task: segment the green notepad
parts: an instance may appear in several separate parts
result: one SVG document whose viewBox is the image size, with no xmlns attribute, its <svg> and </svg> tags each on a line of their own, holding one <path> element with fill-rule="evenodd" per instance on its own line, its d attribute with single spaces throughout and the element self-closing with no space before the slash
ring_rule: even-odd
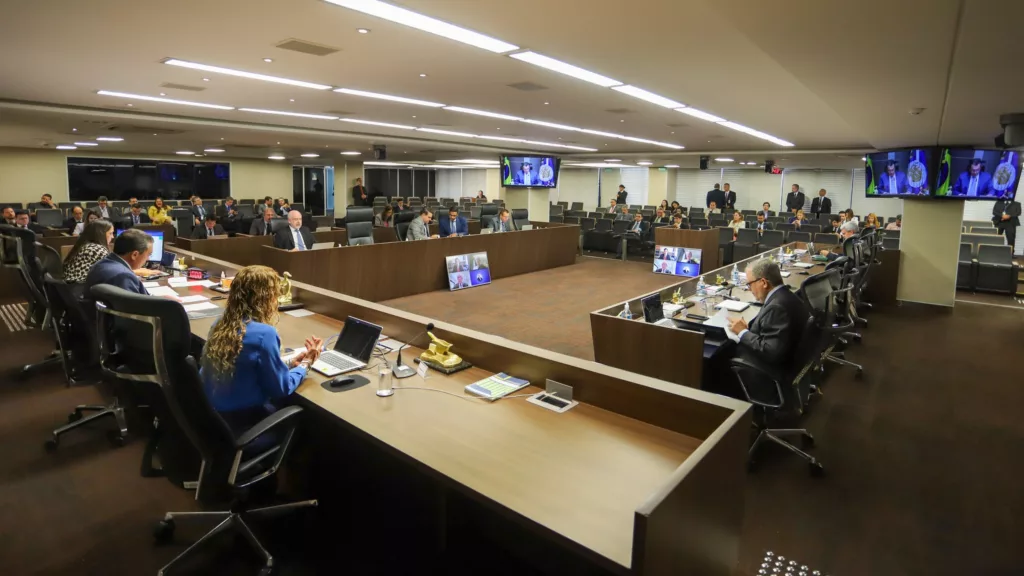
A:
<svg viewBox="0 0 1024 576">
<path fill-rule="evenodd" d="M 489 400 L 495 400 L 505 396 L 523 388 L 529 385 L 529 381 L 513 377 L 504 373 L 500 373 L 466 386 L 464 390 Z"/>
</svg>

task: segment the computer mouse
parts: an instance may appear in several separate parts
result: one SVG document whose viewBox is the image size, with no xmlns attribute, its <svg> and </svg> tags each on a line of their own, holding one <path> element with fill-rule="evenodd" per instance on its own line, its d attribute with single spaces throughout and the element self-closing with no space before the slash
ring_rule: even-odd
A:
<svg viewBox="0 0 1024 576">
<path fill-rule="evenodd" d="M 333 378 L 328 382 L 328 386 L 332 388 L 339 388 L 354 382 L 353 378 L 345 376 L 339 376 L 334 378 Z"/>
</svg>

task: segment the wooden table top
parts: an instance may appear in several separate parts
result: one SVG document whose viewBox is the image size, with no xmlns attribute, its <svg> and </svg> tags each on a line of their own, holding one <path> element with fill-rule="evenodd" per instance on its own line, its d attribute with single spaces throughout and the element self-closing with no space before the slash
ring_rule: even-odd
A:
<svg viewBox="0 0 1024 576">
<path fill-rule="evenodd" d="M 396 392 L 389 398 L 376 397 L 378 359 L 363 374 L 371 384 L 341 393 L 328 392 L 319 385 L 325 378 L 312 370 L 298 390 L 300 396 L 453 481 L 627 568 L 631 563 L 635 511 L 654 494 L 700 444 L 700 440 L 585 404 L 559 414 L 531 404 L 523 397 L 487 402 L 465 394 L 464 386 L 494 373 L 477 367 L 449 376 L 430 371 L 426 380 L 418 376 L 394 381 Z M 283 347 L 301 347 L 306 336 L 329 337 L 339 332 L 343 322 L 319 314 L 298 318 L 282 313 L 278 326 Z M 204 339 L 216 318 L 192 320 L 192 333 Z M 182 295 L 220 296 L 217 292 L 201 287 L 175 288 Z M 402 354 L 409 365 L 422 350 L 409 346 Z M 541 391 L 535 385 L 519 393 Z M 226 299 L 212 302 L 224 307 Z M 386 356 L 393 363 L 395 353 Z"/>
</svg>

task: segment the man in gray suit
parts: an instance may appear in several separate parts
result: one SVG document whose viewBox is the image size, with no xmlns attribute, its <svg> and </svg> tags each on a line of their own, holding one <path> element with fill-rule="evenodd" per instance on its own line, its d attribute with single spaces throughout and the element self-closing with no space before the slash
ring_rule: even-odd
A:
<svg viewBox="0 0 1024 576">
<path fill-rule="evenodd" d="M 616 215 L 615 220 L 618 221 L 623 220 L 628 222 L 633 220 L 633 217 L 629 213 L 629 209 L 628 205 L 621 205 L 621 211 Z"/>
<path fill-rule="evenodd" d="M 510 213 L 509 210 L 502 208 L 497 218 L 492 219 L 491 226 L 493 232 L 506 232 L 515 230 L 514 224 L 510 217 Z"/>
<path fill-rule="evenodd" d="M 410 241 L 417 240 L 421 240 L 431 238 L 438 238 L 438 235 L 429 235 L 429 223 L 431 219 L 431 214 L 430 210 L 423 207 L 420 211 L 419 217 L 412 220 L 407 231 L 406 239 Z"/>
</svg>

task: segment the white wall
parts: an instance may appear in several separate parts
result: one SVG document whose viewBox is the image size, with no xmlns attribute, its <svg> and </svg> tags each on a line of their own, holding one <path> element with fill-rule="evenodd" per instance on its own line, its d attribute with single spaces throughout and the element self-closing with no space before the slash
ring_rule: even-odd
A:
<svg viewBox="0 0 1024 576">
<path fill-rule="evenodd" d="M 584 211 L 595 211 L 597 204 L 599 182 L 599 168 L 572 168 L 562 167 L 559 172 L 557 192 L 557 201 L 566 202 L 571 206 L 573 202 L 582 202 Z"/>
</svg>

